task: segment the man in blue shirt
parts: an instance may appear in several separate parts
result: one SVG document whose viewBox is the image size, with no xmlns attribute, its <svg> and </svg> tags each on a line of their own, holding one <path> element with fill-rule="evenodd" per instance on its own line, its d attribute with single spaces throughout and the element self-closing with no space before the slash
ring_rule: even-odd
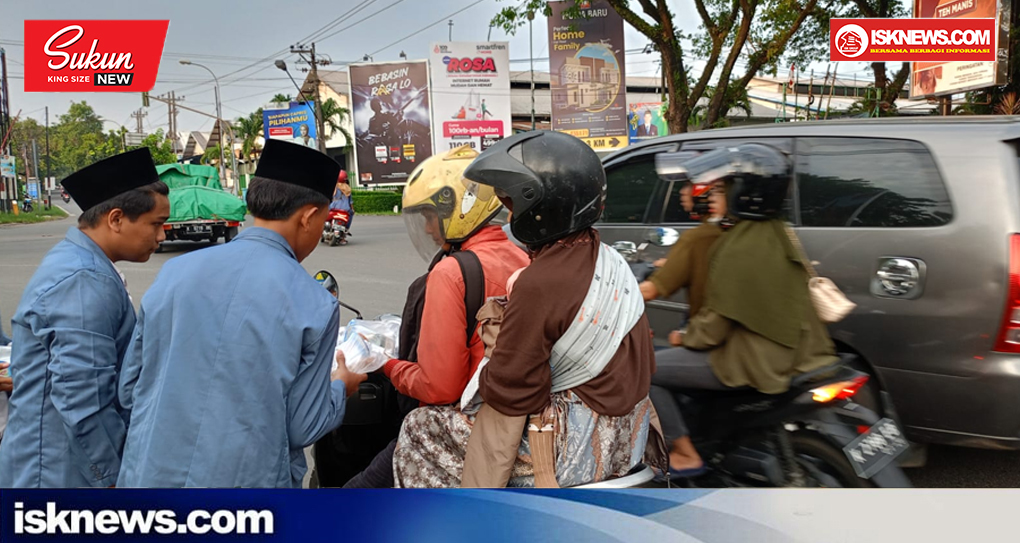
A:
<svg viewBox="0 0 1020 543">
<path fill-rule="evenodd" d="M 169 218 L 168 188 L 160 182 L 149 149 L 143 148 L 103 160 L 64 179 L 63 185 L 82 210 L 76 227 L 46 255 L 27 286 L 13 319 L 13 344 L 11 372 L 15 386 L 10 401 L 10 416 L 0 449 L 0 487 L 111 487 L 117 480 L 127 423 L 116 397 L 117 376 L 135 324 L 135 312 L 121 275 L 113 264 L 118 261 L 145 262 L 165 238 L 162 224 Z"/>
<path fill-rule="evenodd" d="M 300 264 L 317 246 L 340 165 L 317 150 L 270 138 L 265 147 L 247 195 L 247 205 L 256 222 L 229 243 L 176 258 L 167 263 L 143 299 L 134 337 L 121 374 L 119 399 L 132 412 L 119 482 L 120 487 L 300 487 L 306 468 L 303 449 L 342 423 L 346 398 L 367 376 L 348 372 L 340 355 L 337 369 L 331 373 L 339 326 L 339 303 Z"/>
</svg>

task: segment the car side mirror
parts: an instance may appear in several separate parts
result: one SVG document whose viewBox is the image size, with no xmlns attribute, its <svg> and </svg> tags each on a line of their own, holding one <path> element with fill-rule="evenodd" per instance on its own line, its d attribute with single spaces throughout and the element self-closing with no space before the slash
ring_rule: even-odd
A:
<svg viewBox="0 0 1020 543">
<path fill-rule="evenodd" d="M 325 288 L 336 298 L 339 299 L 340 292 L 338 284 L 333 275 L 329 271 L 321 270 L 314 275 L 315 280 L 319 282 Z"/>
<path fill-rule="evenodd" d="M 676 244 L 680 237 L 680 233 L 676 230 L 672 228 L 656 228 L 648 235 L 648 241 L 659 247 L 670 247 Z"/>
</svg>

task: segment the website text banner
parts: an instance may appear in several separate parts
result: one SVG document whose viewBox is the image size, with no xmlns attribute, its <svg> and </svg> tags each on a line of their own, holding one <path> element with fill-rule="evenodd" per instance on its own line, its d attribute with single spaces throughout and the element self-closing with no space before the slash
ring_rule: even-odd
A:
<svg viewBox="0 0 1020 543">
<path fill-rule="evenodd" d="M 352 64 L 349 69 L 355 132 L 358 179 L 360 184 L 404 184 L 416 166 L 432 155 L 432 143 L 427 61 Z"/>
<path fill-rule="evenodd" d="M 24 27 L 25 67 L 25 92 L 147 92 L 154 88 L 170 20 L 25 20 Z"/>
<path fill-rule="evenodd" d="M 550 60 L 551 110 L 552 129 L 570 134 L 582 139 L 597 151 L 609 151 L 626 147 L 629 142 L 629 133 L 625 78 L 625 60 L 623 19 L 605 0 L 579 2 L 581 17 L 571 18 L 566 11 L 574 5 L 574 1 L 550 2 L 552 13 L 548 19 Z"/>
<path fill-rule="evenodd" d="M 997 27 L 997 56 L 989 61 L 956 62 L 927 61 L 919 59 L 912 63 L 909 95 L 911 99 L 927 98 L 950 95 L 1005 84 L 1007 80 L 1007 71 L 1009 56 L 1008 23 Z M 913 0 L 913 16 L 918 19 L 950 19 L 957 20 L 994 19 L 1000 21 L 1010 21 L 1011 0 Z"/>
<path fill-rule="evenodd" d="M 857 489 L 731 489 L 513 490 L 454 489 L 438 490 L 158 490 L 98 489 L 90 490 L 3 490 L 0 494 L 0 541 L 109 541 L 113 542 L 238 541 L 280 541 L 510 543 L 551 541 L 601 543 L 664 541 L 682 543 L 729 541 L 768 541 L 776 543 L 814 541 L 838 527 L 840 541 L 883 543 L 1004 540 L 1002 535 L 1015 532 L 1015 512 L 1020 505 L 1020 492 L 1013 490 L 963 490 L 911 489 L 880 491 Z M 848 515 L 869 522 L 847 522 Z"/>
<path fill-rule="evenodd" d="M 432 44 L 430 60 L 434 147 L 436 154 L 467 145 L 479 151 L 483 151 L 499 140 L 512 134 L 511 116 L 509 48 L 507 42 L 442 42 Z"/>
<path fill-rule="evenodd" d="M 886 62 L 932 61 L 938 62 L 961 61 L 965 62 L 994 61 L 996 57 L 997 31 L 995 18 L 971 19 L 830 19 L 830 57 L 831 61 Z"/>
</svg>

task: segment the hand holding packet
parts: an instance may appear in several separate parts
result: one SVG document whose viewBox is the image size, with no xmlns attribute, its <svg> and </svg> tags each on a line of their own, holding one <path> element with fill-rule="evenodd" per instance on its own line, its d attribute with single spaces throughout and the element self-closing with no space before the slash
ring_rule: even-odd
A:
<svg viewBox="0 0 1020 543">
<path fill-rule="evenodd" d="M 399 318 L 385 317 L 378 320 L 365 320 L 353 319 L 347 326 L 342 328 L 338 340 L 337 350 L 343 351 L 347 367 L 351 371 L 357 373 L 370 373 L 379 370 L 389 360 L 397 357 L 400 322 Z"/>
</svg>

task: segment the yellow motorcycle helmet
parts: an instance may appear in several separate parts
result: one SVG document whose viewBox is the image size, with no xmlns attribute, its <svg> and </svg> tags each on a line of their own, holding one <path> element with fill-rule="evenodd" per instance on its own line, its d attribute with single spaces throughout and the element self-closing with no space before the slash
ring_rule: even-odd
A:
<svg viewBox="0 0 1020 543">
<path fill-rule="evenodd" d="M 484 226 L 498 221 L 500 214 L 505 219 L 505 209 L 492 188 L 463 179 L 463 172 L 480 153 L 466 145 L 441 154 L 435 155 L 422 162 L 411 174 L 402 199 L 402 212 L 410 239 L 418 252 L 427 262 L 431 262 L 440 250 L 448 250 L 449 246 L 463 242 Z"/>
</svg>

